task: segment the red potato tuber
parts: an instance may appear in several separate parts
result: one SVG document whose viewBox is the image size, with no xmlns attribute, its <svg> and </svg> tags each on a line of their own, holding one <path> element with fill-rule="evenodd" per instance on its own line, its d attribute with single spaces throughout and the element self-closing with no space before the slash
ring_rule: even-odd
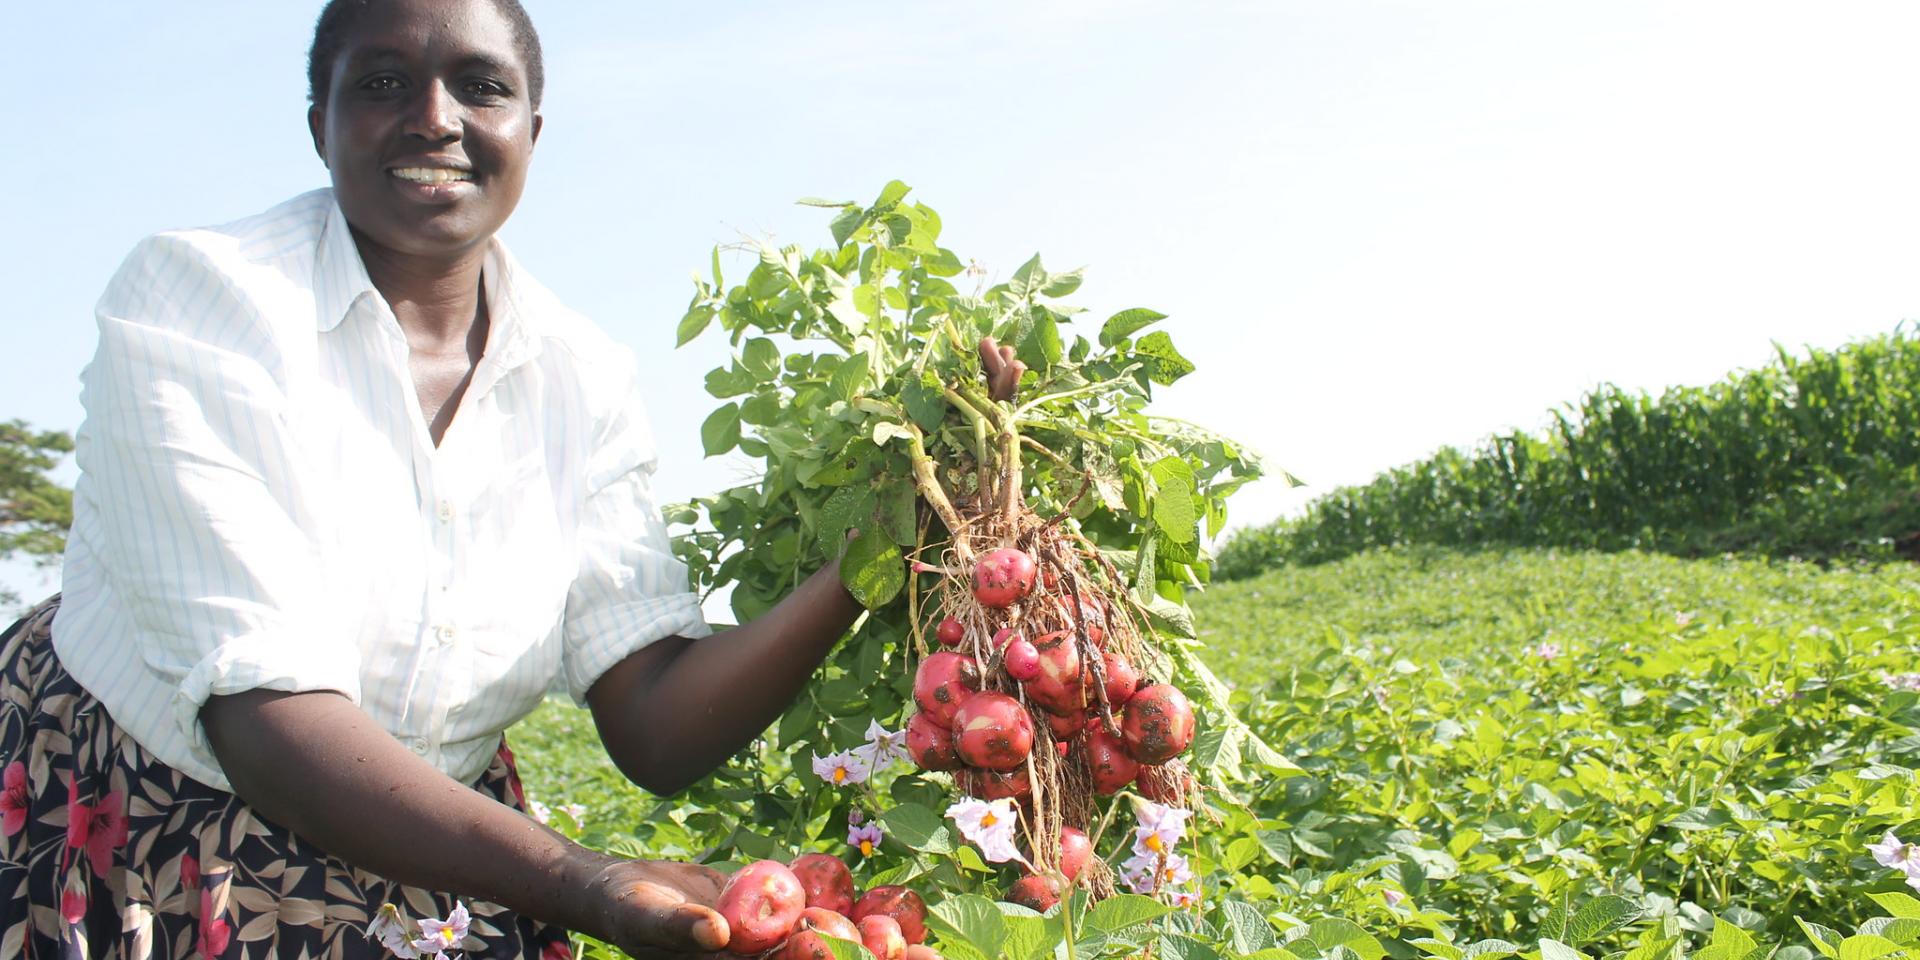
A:
<svg viewBox="0 0 1920 960">
<path fill-rule="evenodd" d="M 1040 653 L 1033 644 L 1023 638 L 1016 637 L 1006 645 L 1003 655 L 1003 667 L 1009 677 L 1017 681 L 1030 681 L 1041 675 Z"/>
<path fill-rule="evenodd" d="M 1003 609 L 1024 598 L 1032 589 L 1037 574 L 1033 558 L 1019 549 L 1002 547 L 986 553 L 977 560 L 973 572 L 973 596 L 983 606 Z"/>
<path fill-rule="evenodd" d="M 921 769 L 932 771 L 956 770 L 963 765 L 955 747 L 951 728 L 936 721 L 926 713 L 915 713 L 910 717 L 906 730 L 906 743 L 909 755 Z"/>
<path fill-rule="evenodd" d="M 909 944 L 901 960 L 944 960 L 943 956 L 931 948 L 921 945 L 913 945 Z"/>
<path fill-rule="evenodd" d="M 1135 759 L 1148 764 L 1162 763 L 1185 751 L 1193 740 L 1195 729 L 1194 713 L 1186 696 L 1170 684 L 1153 684 L 1138 690 L 1127 702 L 1121 729 L 1127 750 Z"/>
<path fill-rule="evenodd" d="M 780 960 L 835 960 L 835 955 L 820 935 L 858 942 L 861 938 L 860 932 L 852 922 L 840 913 L 825 909 L 810 907 L 803 911 L 792 932 L 778 956 Z"/>
<path fill-rule="evenodd" d="M 953 726 L 955 747 L 961 759 L 969 765 L 995 771 L 1008 771 L 1022 766 L 1031 749 L 1034 730 L 1027 710 L 1011 697 L 1001 693 L 981 692 L 967 698 L 956 713 Z"/>
<path fill-rule="evenodd" d="M 870 916 L 883 915 L 891 918 L 897 923 L 904 938 L 909 944 L 924 943 L 926 931 L 925 922 L 927 912 L 925 901 L 915 892 L 899 885 L 882 885 L 870 889 L 856 903 L 852 918 L 856 923 Z"/>
<path fill-rule="evenodd" d="M 738 954 L 757 954 L 775 946 L 785 939 L 805 908 L 805 892 L 799 880 L 787 866 L 771 860 L 761 860 L 747 866 L 729 878 L 716 900 L 715 909 L 727 921 L 731 934 L 726 950 Z"/>
<path fill-rule="evenodd" d="M 1059 631 L 1041 636 L 1034 644 L 1039 655 L 1040 675 L 1025 684 L 1025 692 L 1029 698 L 1051 713 L 1069 715 L 1079 712 L 1084 707 L 1086 671 L 1076 644 L 1069 633 Z"/>
<path fill-rule="evenodd" d="M 979 689 L 980 674 L 977 663 L 970 657 L 958 653 L 943 651 L 934 653 L 923 660 L 917 670 L 913 687 L 914 698 L 921 711 L 940 724 L 951 726 L 954 714 L 961 702 Z"/>
<path fill-rule="evenodd" d="M 1095 792 L 1104 796 L 1113 794 L 1132 783 L 1139 771 L 1139 764 L 1127 751 L 1122 741 L 1103 730 L 1097 729 L 1089 733 L 1086 746 L 1088 764 Z"/>
<path fill-rule="evenodd" d="M 878 960 L 901 960 L 907 947 L 901 927 L 893 917 L 882 914 L 873 914 L 862 918 L 858 923 L 859 939 Z"/>
<path fill-rule="evenodd" d="M 1060 834 L 1061 851 L 1060 856 L 1060 870 L 1069 883 L 1075 882 L 1093 857 L 1093 849 L 1086 833 L 1076 827 L 1062 826 Z"/>
<path fill-rule="evenodd" d="M 1103 651 L 1102 658 L 1106 676 L 1105 692 L 1109 706 L 1116 711 L 1122 709 L 1138 688 L 1141 678 L 1134 666 L 1123 656 L 1112 651 Z"/>
<path fill-rule="evenodd" d="M 1031 784 L 1028 772 L 1023 767 L 1006 773 L 976 769 L 963 769 L 955 772 L 955 783 L 969 796 L 989 800 L 1021 797 L 1031 793 Z"/>
<path fill-rule="evenodd" d="M 820 908 L 845 915 L 851 911 L 855 897 L 855 885 L 850 870 L 840 858 L 825 853 L 810 853 L 801 855 L 790 862 L 789 868 L 800 882 L 805 894 L 805 905 L 809 908 Z"/>
<path fill-rule="evenodd" d="M 1050 878 L 1032 874 L 1028 874 L 1015 882 L 1003 900 L 1025 906 L 1043 913 L 1060 902 L 1060 890 L 1057 882 Z"/>
<path fill-rule="evenodd" d="M 942 645 L 950 647 L 958 646 L 964 637 L 964 630 L 962 625 L 956 618 L 948 617 L 941 620 L 936 628 L 936 639 Z"/>
</svg>

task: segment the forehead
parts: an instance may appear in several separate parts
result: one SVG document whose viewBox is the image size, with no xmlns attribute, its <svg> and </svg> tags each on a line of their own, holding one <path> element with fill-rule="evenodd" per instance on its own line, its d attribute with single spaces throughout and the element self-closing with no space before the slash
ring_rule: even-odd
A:
<svg viewBox="0 0 1920 960">
<path fill-rule="evenodd" d="M 513 24 L 488 0 L 377 0 L 346 23 L 341 34 L 337 63 L 356 63 L 369 60 L 444 61 L 484 59 L 518 71 L 525 71 Z"/>
</svg>

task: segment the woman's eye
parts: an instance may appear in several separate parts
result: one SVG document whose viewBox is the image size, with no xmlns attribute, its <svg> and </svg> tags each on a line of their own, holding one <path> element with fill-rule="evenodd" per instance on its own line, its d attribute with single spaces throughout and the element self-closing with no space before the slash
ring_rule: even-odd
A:
<svg viewBox="0 0 1920 960">
<path fill-rule="evenodd" d="M 398 89 L 400 84 L 397 78 L 389 76 L 380 76 L 369 79 L 362 84 L 362 88 L 369 91 L 384 92 Z"/>
<path fill-rule="evenodd" d="M 486 98 L 499 98 L 508 95 L 505 87 L 497 82 L 484 80 L 469 81 L 466 87 L 470 95 Z"/>
</svg>

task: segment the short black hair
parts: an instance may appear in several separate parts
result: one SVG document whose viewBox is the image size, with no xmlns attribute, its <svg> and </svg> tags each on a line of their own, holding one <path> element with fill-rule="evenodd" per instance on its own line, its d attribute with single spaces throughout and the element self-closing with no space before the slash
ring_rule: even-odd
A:
<svg viewBox="0 0 1920 960">
<path fill-rule="evenodd" d="M 351 27 L 377 0 L 328 0 L 317 19 L 308 58 L 309 101 L 316 104 L 324 104 L 330 77 L 329 72 Z M 489 0 L 512 26 L 517 50 L 526 66 L 530 100 L 534 109 L 539 109 L 544 91 L 544 69 L 540 40 L 529 16 L 519 0 Z"/>
</svg>

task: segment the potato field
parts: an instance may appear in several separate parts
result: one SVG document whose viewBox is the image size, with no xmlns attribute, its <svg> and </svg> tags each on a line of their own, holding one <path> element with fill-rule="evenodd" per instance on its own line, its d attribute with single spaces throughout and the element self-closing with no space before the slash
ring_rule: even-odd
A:
<svg viewBox="0 0 1920 960">
<path fill-rule="evenodd" d="M 708 862 L 737 877 L 725 895 L 753 901 L 740 952 L 806 958 L 1163 958 L 1645 960 L 1875 960 L 1920 946 L 1920 782 L 1919 572 L 1904 562 L 1696 558 L 1551 547 L 1342 546 L 1342 558 L 1218 582 L 1205 543 L 1224 523 L 1226 498 L 1264 466 L 1231 438 L 1152 414 L 1153 393 L 1193 371 L 1151 308 L 1086 319 L 1068 302 L 1082 278 L 1031 262 L 992 286 L 939 241 L 940 217 L 893 182 L 871 203 L 803 200 L 831 212 L 829 247 L 753 245 L 730 287 L 716 248 L 677 335 L 728 337 L 731 360 L 706 379 L 718 406 L 700 430 L 709 455 L 741 451 L 764 467 L 751 482 L 668 509 L 697 589 L 727 590 L 740 617 L 761 614 L 811 571 L 832 562 L 867 612 L 780 721 L 722 771 L 675 797 L 648 797 L 606 765 L 585 712 L 554 700 L 510 733 L 538 816 L 585 843 L 624 854 Z"/>
</svg>

